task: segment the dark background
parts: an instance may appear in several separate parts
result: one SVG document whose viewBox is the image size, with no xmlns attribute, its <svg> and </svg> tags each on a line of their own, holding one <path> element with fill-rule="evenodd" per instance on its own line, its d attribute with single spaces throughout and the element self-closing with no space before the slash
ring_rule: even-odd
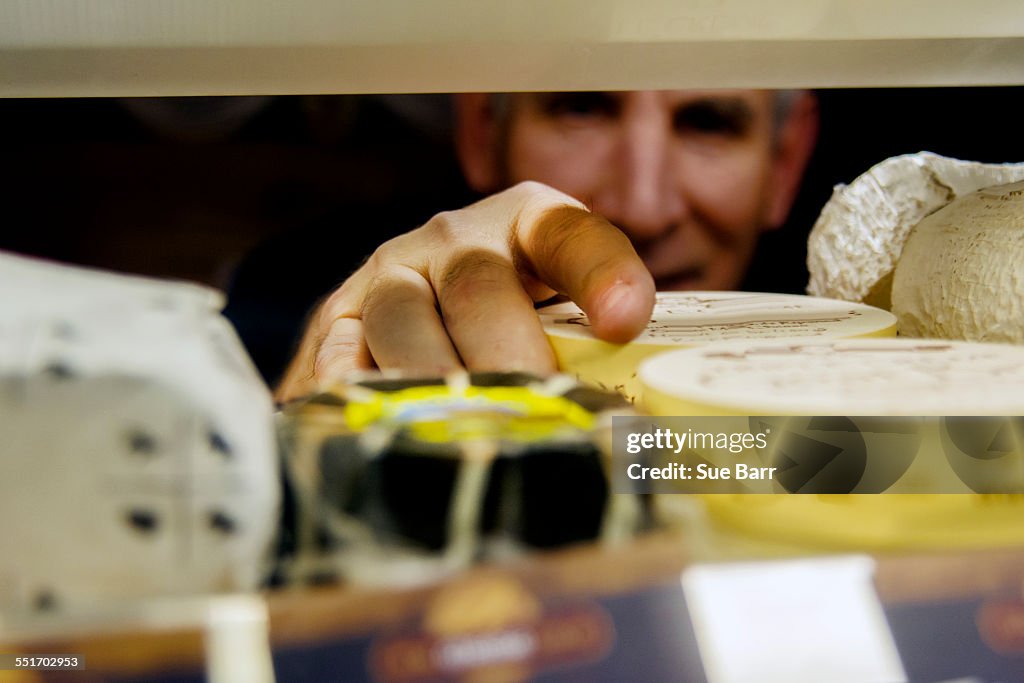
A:
<svg viewBox="0 0 1024 683">
<path fill-rule="evenodd" d="M 406 203 L 439 209 L 457 208 L 444 202 L 464 195 L 450 143 L 444 95 L 408 96 L 304 96 L 265 98 L 232 98 L 0 100 L 2 222 L 0 248 L 121 271 L 191 279 L 226 288 L 233 268 L 244 254 L 273 234 L 338 219 L 349 204 Z M 803 263 L 806 234 L 835 184 L 849 181 L 885 157 L 924 150 L 961 158 L 999 162 L 1024 161 L 1024 136 L 1020 124 L 1024 87 L 821 90 L 822 136 L 788 227 L 766 238 L 747 289 L 801 292 L 808 276 Z M 345 230 L 359 230 L 360 244 L 374 241 L 372 218 L 338 226 L 338 244 L 345 244 Z"/>
<path fill-rule="evenodd" d="M 749 289 L 802 293 L 808 278 L 805 262 L 806 236 L 837 183 L 848 183 L 875 164 L 893 155 L 927 151 L 962 159 L 991 162 L 1024 162 L 1024 132 L 1019 122 L 1024 99 L 1024 88 L 993 87 L 989 88 L 951 88 L 826 90 L 818 92 L 822 113 L 821 134 L 800 194 L 786 227 L 762 240 L 762 253 L 756 258 Z M 793 265 L 793 254 L 799 254 L 798 264 Z"/>
</svg>

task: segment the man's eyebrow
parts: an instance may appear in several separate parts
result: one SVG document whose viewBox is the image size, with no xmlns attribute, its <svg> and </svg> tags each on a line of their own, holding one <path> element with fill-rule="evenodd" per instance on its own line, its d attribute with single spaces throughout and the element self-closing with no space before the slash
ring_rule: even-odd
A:
<svg viewBox="0 0 1024 683">
<path fill-rule="evenodd" d="M 755 110 L 746 99 L 739 97 L 722 97 L 704 97 L 686 101 L 679 103 L 675 110 L 676 116 L 685 119 L 695 115 L 712 115 L 730 123 L 732 127 L 742 131 L 751 125 L 755 118 Z"/>
</svg>

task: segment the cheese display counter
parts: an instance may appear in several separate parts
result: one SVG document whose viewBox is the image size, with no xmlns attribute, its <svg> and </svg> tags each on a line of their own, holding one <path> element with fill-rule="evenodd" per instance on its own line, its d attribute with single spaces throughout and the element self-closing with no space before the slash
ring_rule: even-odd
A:
<svg viewBox="0 0 1024 683">
<path fill-rule="evenodd" d="M 1024 552 L 1013 550 L 878 557 L 840 555 L 810 559 L 694 564 L 682 536 L 660 532 L 619 547 L 589 547 L 562 551 L 505 566 L 476 568 L 450 580 L 418 588 L 312 588 L 268 593 L 263 599 L 229 596 L 143 602 L 126 607 L 35 619 L 3 630 L 4 653 L 74 653 L 85 661 L 85 671 L 4 671 L 7 681 L 270 681 L 269 661 L 281 682 L 478 680 L 705 681 L 708 659 L 690 620 L 694 611 L 727 607 L 730 595 L 744 596 L 746 629 L 740 628 L 728 646 L 745 650 L 762 672 L 756 680 L 784 680 L 766 673 L 812 655 L 823 656 L 818 672 L 856 670 L 856 659 L 868 654 L 874 657 L 867 669 L 878 676 L 834 680 L 1009 681 L 1018 679 L 1024 659 L 1020 623 L 1023 613 Z M 834 635 L 840 642 L 810 649 L 814 629 Z M 709 586 L 708 571 L 727 587 L 693 592 L 693 583 Z M 751 584 L 751 576 L 769 581 L 770 592 Z M 218 629 L 240 630 L 234 639 L 217 637 Z M 779 649 L 767 654 L 758 650 L 766 642 Z M 800 604 L 802 593 L 822 604 Z"/>
<path fill-rule="evenodd" d="M 430 510 L 392 480 L 430 483 L 436 473 L 420 469 L 388 474 L 372 427 L 339 445 L 335 416 L 318 423 L 316 439 L 297 447 L 286 410 L 275 417 L 285 458 L 303 451 L 281 468 L 281 520 L 265 516 L 278 502 L 266 420 L 258 459 L 232 450 L 253 434 L 213 429 L 225 406 L 212 396 L 151 395 L 120 402 L 119 386 L 106 387 L 95 404 L 137 419 L 114 443 L 140 472 L 138 480 L 79 474 L 93 494 L 129 501 L 133 543 L 167 519 L 177 535 L 139 559 L 160 567 L 160 553 L 185 553 L 204 573 L 195 590 L 166 567 L 150 576 L 157 595 L 90 593 L 115 554 L 93 546 L 88 576 L 65 585 L 72 600 L 61 602 L 60 572 L 74 572 L 74 548 L 38 556 L 45 573 L 0 559 L 0 596 L 15 596 L 0 613 L 0 679 L 19 681 L 521 681 L 879 681 L 991 683 L 1024 680 L 1024 564 L 1019 491 L 930 493 L 942 515 L 930 516 L 928 498 L 898 506 L 879 495 L 858 514 L 857 500 L 836 493 L 825 507 L 805 494 L 781 516 L 746 496 L 632 495 L 608 489 L 544 493 L 546 510 L 597 509 L 572 539 L 546 543 L 556 525 L 529 517 L 520 458 L 487 488 L 482 477 L 479 434 L 458 436 L 474 446 L 437 456 L 455 437 L 426 438 L 428 456 L 456 460 L 448 493 Z M 998 0 L 938 9 L 929 3 L 835 0 L 777 3 L 770 10 L 748 0 L 691 3 L 611 0 L 493 4 L 454 0 L 333 4 L 322 0 L 289 3 L 178 0 L 166 3 L 0 0 L 0 97 L 67 98 L 703 88 L 870 88 L 938 86 L 1020 86 L 1024 80 L 1024 5 Z M 669 346 L 711 348 L 743 326 L 774 329 L 793 321 L 831 328 L 833 338 L 892 336 L 894 316 L 869 305 L 778 294 L 751 303 L 705 292 L 696 308 L 721 309 L 714 343 L 680 334 L 693 326 L 664 296 L 655 317 L 675 335 L 664 348 L 650 339 L 623 347 L 587 347 L 578 310 L 567 304 L 542 311 L 563 366 L 590 364 L 576 374 L 664 415 L 693 412 L 669 385 L 686 372 L 654 366 L 645 377 L 637 368 L 642 359 Z M 39 359 L 39 382 L 6 377 L 4 401 L 42 401 L 53 392 L 68 413 L 103 381 L 64 396 L 80 378 L 38 350 L 68 353 L 84 342 L 60 326 L 34 320 L 40 333 L 31 339 L 0 326 L 11 347 Z M 430 571 L 387 570 L 345 552 L 406 524 L 423 531 Z M 994 397 L 976 376 L 963 395 L 985 406 L 1020 406 L 1011 379 L 1019 374 L 1019 354 L 991 352 L 1000 394 Z M 173 442 L 175 418 L 187 417 L 190 466 L 162 472 L 160 441 L 140 426 L 143 414 Z M 251 563 L 260 541 L 296 563 L 256 590 Z M 217 303 L 203 299 L 200 316 L 155 297 L 146 300 L 146 320 L 184 319 L 200 328 Z M 220 339 L 207 352 L 253 382 L 252 370 Z M 513 537 L 479 541 L 451 506 Z M 206 503 L 242 494 L 255 491 L 242 518 Z M 152 511 L 144 494 L 159 484 L 159 493 L 186 507 Z M 344 410 L 366 398 L 321 396 L 317 410 Z M 369 465 L 353 474 L 342 456 L 357 440 Z M 56 435 L 53 447 L 72 464 L 81 439 Z M 901 401 L 880 375 L 871 387 L 893 407 Z M 1020 434 L 990 452 L 1021 459 Z M 216 560 L 239 537 L 249 544 L 223 567 Z M 7 497 L 9 506 L 40 504 L 27 488 Z M 942 301 L 942 284 L 928 277 L 914 285 Z M 799 413 L 811 413 L 818 387 L 805 386 Z M 1019 252 L 1006 251 L 1001 272 L 1020 272 Z M 341 513 L 320 526 L 306 524 L 325 507 Z M 541 390 L 546 399 L 565 395 L 568 384 L 554 382 Z M 10 412 L 10 432 L 25 435 L 31 424 Z M 305 551 L 346 562 L 303 564 Z M 994 307 L 976 327 L 990 328 L 1002 318 Z M 995 198 L 1019 206 L 1019 185 Z M 728 387 L 734 396 L 750 397 L 742 377 Z M 581 418 L 587 429 L 608 427 L 600 415 Z M 913 258 L 928 262 L 934 238 Z M 154 331 L 128 327 L 149 345 Z M 217 492 L 196 477 L 216 473 Z M 997 517 L 975 516 L 981 499 Z M 376 563 L 397 547 L 381 543 Z M 195 546 L 197 528 L 214 539 Z M 892 362 L 914 376 L 913 362 Z M 981 227 L 964 239 L 984 242 Z M 35 590 L 44 574 L 52 590 Z M 459 502 L 470 489 L 476 506 Z M 570 406 L 558 419 L 578 419 Z"/>
</svg>

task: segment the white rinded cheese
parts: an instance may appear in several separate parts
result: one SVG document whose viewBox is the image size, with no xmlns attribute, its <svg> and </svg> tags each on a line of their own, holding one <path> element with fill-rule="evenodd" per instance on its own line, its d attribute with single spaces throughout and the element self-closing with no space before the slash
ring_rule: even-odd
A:
<svg viewBox="0 0 1024 683">
<path fill-rule="evenodd" d="M 985 189 L 959 198 L 921 221 L 910 233 L 894 273 L 892 292 L 893 311 L 899 320 L 900 333 L 907 336 L 999 342 L 1024 343 L 1024 181 Z"/>
<path fill-rule="evenodd" d="M 643 360 L 660 352 L 731 340 L 806 337 L 846 338 L 870 336 L 891 336 L 895 334 L 895 317 L 885 311 L 869 306 L 842 301 L 797 295 L 739 292 L 689 292 L 659 292 L 651 321 L 645 330 L 629 344 L 613 344 L 601 341 L 592 334 L 587 316 L 573 303 L 558 304 L 540 309 L 539 314 L 561 369 L 585 381 L 622 392 L 629 398 L 636 399 L 639 391 L 635 370 Z"/>
<path fill-rule="evenodd" d="M 280 489 L 271 399 L 229 323 L 218 314 L 223 296 L 200 286 L 118 275 L 0 254 L 0 398 L 0 514 L 6 523 L 0 541 L 0 610 L 78 604 L 155 595 L 179 595 L 255 589 L 263 577 L 277 528 Z"/>
<path fill-rule="evenodd" d="M 814 226 L 809 238 L 807 260 L 810 277 L 807 292 L 813 295 L 863 302 L 889 308 L 892 274 L 910 230 L 926 216 L 960 196 L 986 187 L 1024 180 L 1024 164 L 987 164 L 957 160 L 923 152 L 888 159 L 876 165 L 846 186 L 837 186 Z"/>
</svg>

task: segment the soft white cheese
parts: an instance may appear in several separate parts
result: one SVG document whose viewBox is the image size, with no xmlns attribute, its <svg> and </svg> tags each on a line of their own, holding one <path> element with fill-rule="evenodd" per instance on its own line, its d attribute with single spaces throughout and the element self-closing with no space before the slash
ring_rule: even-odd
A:
<svg viewBox="0 0 1024 683">
<path fill-rule="evenodd" d="M 857 301 L 889 308 L 892 274 L 911 229 L 925 217 L 958 197 L 986 187 L 1024 180 L 1024 164 L 986 164 L 953 159 L 926 152 L 894 157 L 877 164 L 848 185 L 837 186 L 809 235 L 807 260 L 810 276 L 807 292 L 813 295 Z"/>
<path fill-rule="evenodd" d="M 910 233 L 894 273 L 892 292 L 893 312 L 898 316 L 900 333 L 907 336 L 999 342 L 1024 343 L 1024 181 L 985 189 L 961 197 L 922 220 Z"/>
</svg>

